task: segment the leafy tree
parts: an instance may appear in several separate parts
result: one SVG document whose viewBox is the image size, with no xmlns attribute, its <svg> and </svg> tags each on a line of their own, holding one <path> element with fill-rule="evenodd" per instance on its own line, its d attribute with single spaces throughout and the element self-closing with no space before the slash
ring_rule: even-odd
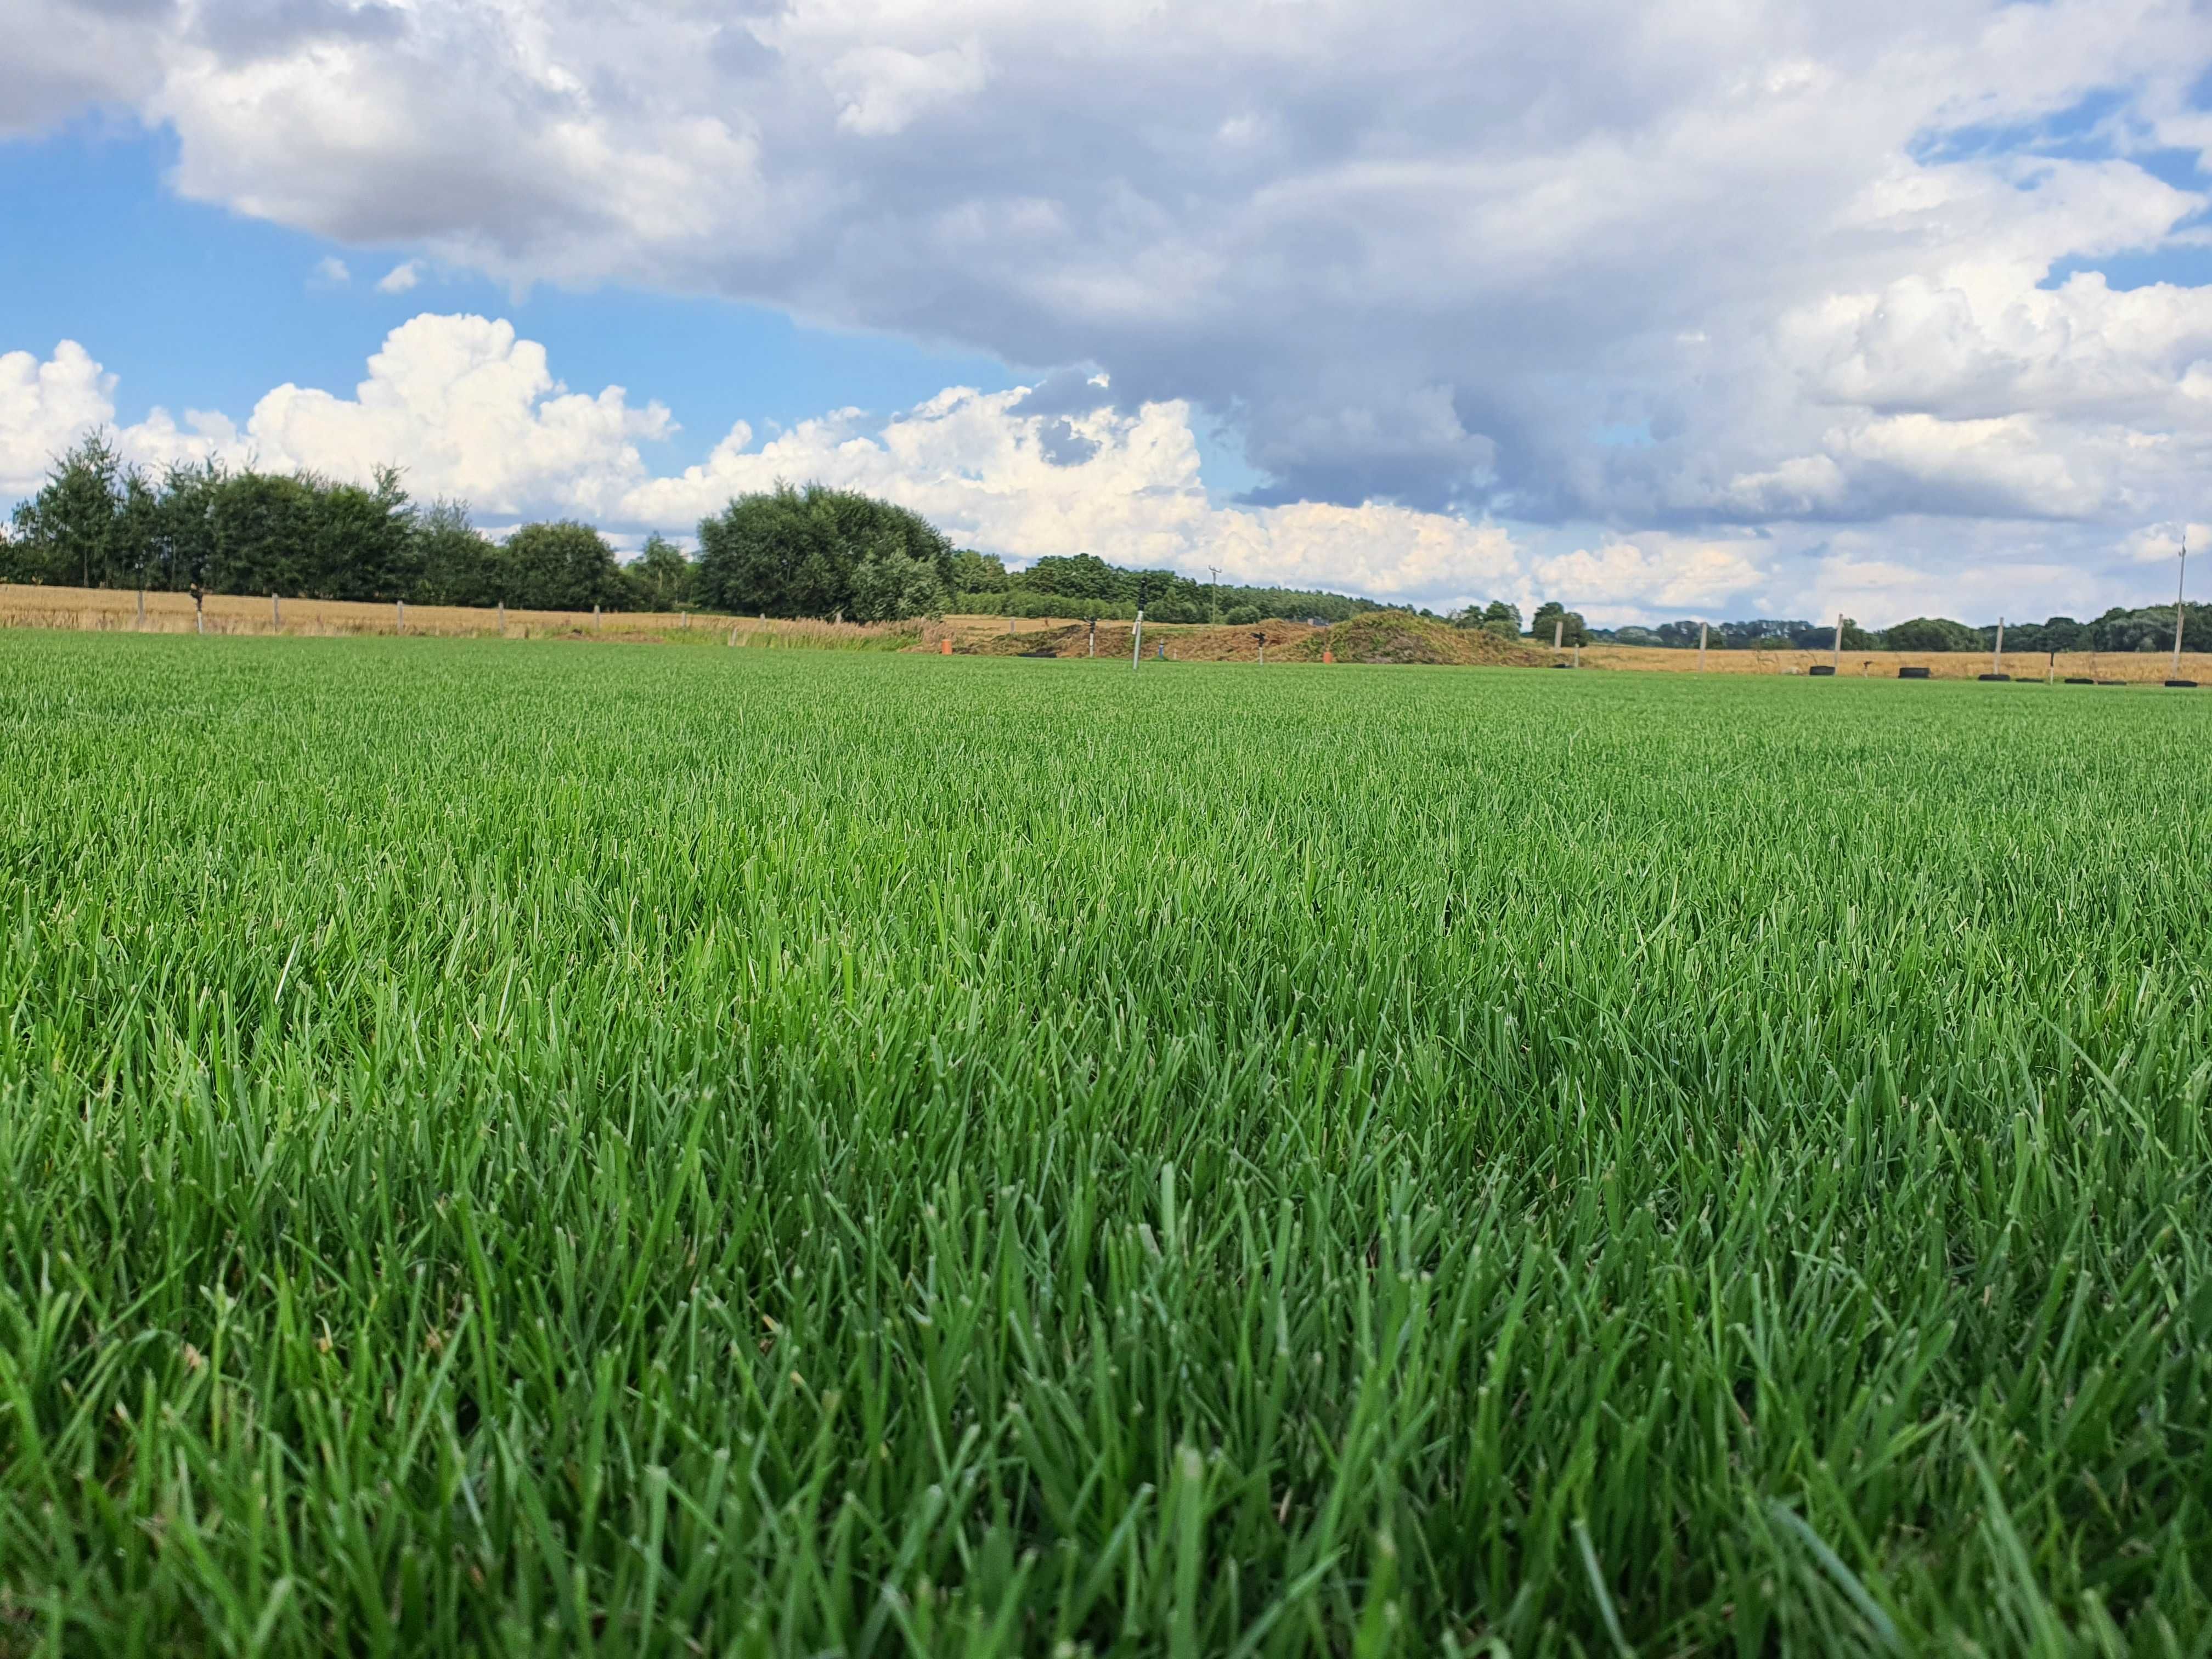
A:
<svg viewBox="0 0 2212 1659">
<path fill-rule="evenodd" d="M 2005 639 L 2007 647 L 2025 652 L 2064 652 L 2084 651 L 2090 648 L 2091 630 L 2089 625 L 2063 616 L 2051 617 L 2040 623 L 2017 623 L 2007 627 Z"/>
<path fill-rule="evenodd" d="M 314 544 L 317 514 L 313 483 L 304 478 L 248 471 L 227 476 L 216 484 L 207 508 L 215 556 L 203 582 L 210 591 L 234 593 L 305 594 L 319 572 Z"/>
<path fill-rule="evenodd" d="M 676 609 L 691 602 L 696 572 L 693 562 L 679 548 L 656 532 L 647 537 L 639 558 L 628 568 L 628 574 L 641 605 L 647 610 L 665 611 Z"/>
<path fill-rule="evenodd" d="M 773 490 L 739 496 L 699 526 L 698 597 L 712 609 L 781 617 L 817 617 L 854 613 L 854 575 L 864 558 L 884 557 L 891 543 L 908 558 L 922 560 L 934 568 L 939 590 L 951 592 L 954 571 L 952 546 L 945 537 L 915 513 L 863 495 L 811 483 L 802 490 L 782 483 Z"/>
<path fill-rule="evenodd" d="M 2154 652 L 2172 649 L 2176 611 L 2171 605 L 2133 610 L 2114 607 L 2090 624 L 2091 648 L 2102 652 Z M 2212 650 L 2212 605 L 2188 604 L 2184 610 L 2184 650 L 2194 651 Z"/>
<path fill-rule="evenodd" d="M 1590 641 L 1586 622 L 1580 613 L 1569 611 L 1558 601 L 1546 601 L 1538 607 L 1531 620 L 1530 633 L 1539 643 L 1547 645 L 1552 642 L 1555 623 L 1559 624 L 1560 645 L 1569 647 L 1588 644 Z"/>
<path fill-rule="evenodd" d="M 228 475 L 219 463 L 211 460 L 197 464 L 178 463 L 169 468 L 160 491 L 153 544 L 146 564 L 159 578 L 149 577 L 148 586 L 178 592 L 195 585 L 208 586 L 217 559 L 214 506 Z"/>
<path fill-rule="evenodd" d="M 1257 607 L 1248 605 L 1231 607 L 1224 616 L 1224 622 L 1230 626 L 1247 626 L 1257 623 L 1262 619 Z"/>
<path fill-rule="evenodd" d="M 1805 621 L 1766 618 L 1723 622 L 1711 630 L 1713 635 L 1735 648 L 1778 649 L 1790 647 L 1794 638 L 1801 632 L 1809 632 L 1814 625 Z"/>
<path fill-rule="evenodd" d="M 878 545 L 865 555 L 854 568 L 851 586 L 851 617 L 863 623 L 899 620 L 921 616 L 942 614 L 948 597 L 934 561 L 910 555 L 897 537 L 884 537 Z"/>
<path fill-rule="evenodd" d="M 1147 577 L 1156 579 L 1148 586 L 1156 589 L 1159 585 L 1157 580 L 1168 573 L 1133 573 L 1117 568 L 1089 553 L 1043 556 L 1010 581 L 1022 591 L 1055 597 L 1106 601 L 1139 600 L 1138 586 Z"/>
<path fill-rule="evenodd" d="M 1979 632 L 1962 623 L 1946 618 L 1922 617 L 1893 625 L 1883 632 L 1883 641 L 1889 650 L 1903 652 L 1970 652 L 1985 648 Z"/>
<path fill-rule="evenodd" d="M 123 477 L 123 489 L 117 513 L 115 556 L 111 566 L 111 580 L 142 587 L 155 586 L 164 521 L 164 505 L 161 493 L 140 468 L 128 468 Z"/>
<path fill-rule="evenodd" d="M 474 528 L 466 503 L 441 499 L 417 515 L 413 528 L 416 577 L 416 597 L 422 604 L 489 607 L 505 599 L 503 551 Z"/>
<path fill-rule="evenodd" d="M 1164 623 L 1205 623 L 1212 614 L 1211 598 L 1204 586 L 1167 569 L 1123 573 L 1133 579 L 1135 599 L 1149 618 Z"/>
<path fill-rule="evenodd" d="M 35 495 L 16 507 L 6 551 L 5 580 L 21 582 L 86 586 L 114 585 L 137 563 L 119 543 L 125 474 L 118 453 L 105 432 L 94 431 L 54 460 L 45 483 Z"/>
<path fill-rule="evenodd" d="M 1483 608 L 1482 622 L 1494 632 L 1501 632 L 1510 636 L 1518 636 L 1521 631 L 1521 613 L 1517 606 L 1504 599 L 1494 599 Z"/>
<path fill-rule="evenodd" d="M 1001 593 L 1006 592 L 1011 580 L 1000 558 L 969 550 L 958 550 L 953 556 L 952 588 L 957 592 Z"/>
<path fill-rule="evenodd" d="M 494 562 L 502 590 L 496 597 L 524 608 L 547 610 L 577 610 L 618 604 L 625 586 L 611 548 L 595 528 L 573 520 L 528 523 L 516 529 L 501 545 Z"/>
<path fill-rule="evenodd" d="M 388 601 L 410 597 L 420 586 L 422 550 L 415 533 L 415 517 L 395 468 L 379 467 L 371 489 L 304 479 L 311 495 L 312 567 L 298 591 L 308 597 L 359 601 Z"/>
</svg>

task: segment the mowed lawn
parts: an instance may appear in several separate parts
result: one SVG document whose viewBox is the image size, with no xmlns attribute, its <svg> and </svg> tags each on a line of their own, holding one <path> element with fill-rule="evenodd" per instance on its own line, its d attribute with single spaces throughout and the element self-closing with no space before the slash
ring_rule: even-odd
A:
<svg viewBox="0 0 2212 1659">
<path fill-rule="evenodd" d="M 2212 1639 L 2212 695 L 2014 686 L 502 646 L 482 642 L 4 635 L 0 662 L 0 1654 L 1646 1653 L 2203 1654 Z"/>
</svg>

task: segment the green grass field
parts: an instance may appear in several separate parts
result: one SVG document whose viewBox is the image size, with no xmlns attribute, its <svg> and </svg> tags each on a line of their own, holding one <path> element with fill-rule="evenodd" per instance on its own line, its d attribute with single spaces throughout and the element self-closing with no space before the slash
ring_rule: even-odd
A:
<svg viewBox="0 0 2212 1659">
<path fill-rule="evenodd" d="M 2153 691 L 1388 669 L 1276 668 L 366 641 L 11 634 L 0 659 L 0 1654 L 594 1652 L 605 1654 L 2205 1653 L 2212 1644 L 2211 702 Z"/>
</svg>

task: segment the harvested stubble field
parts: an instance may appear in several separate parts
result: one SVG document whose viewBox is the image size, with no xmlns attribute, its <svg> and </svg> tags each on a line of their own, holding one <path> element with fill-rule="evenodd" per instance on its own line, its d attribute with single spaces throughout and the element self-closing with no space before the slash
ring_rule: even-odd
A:
<svg viewBox="0 0 2212 1659">
<path fill-rule="evenodd" d="M 0 1650 L 15 1653 L 2202 1653 L 2212 1634 L 2212 1303 L 2206 704 L 2144 691 L 2074 699 L 1881 684 L 1352 668 L 1300 674 L 801 653 L 513 650 L 485 641 L 210 639 L 0 634 Z"/>
<path fill-rule="evenodd" d="M 1696 651 L 1661 647 L 1601 645 L 1584 647 L 1580 659 L 1586 668 L 1721 674 L 1804 674 L 1814 666 L 1833 666 L 1838 678 L 1895 679 L 1899 666 L 1926 667 L 1931 678 L 1971 680 L 1996 671 L 2024 683 L 2088 678 L 2100 683 L 2159 684 L 2172 673 L 2173 659 L 2169 653 L 2061 653 L 2054 659 L 2045 653 L 2008 652 L 1995 663 L 1990 653 L 1843 652 L 1840 663 L 1831 651 L 1765 650 L 1711 650 L 1701 672 Z M 2212 686 L 2212 653 L 2183 653 L 2180 677 Z"/>
<path fill-rule="evenodd" d="M 106 632 L 198 634 L 227 636 L 371 636 L 502 637 L 501 613 L 493 609 L 373 603 L 215 594 L 206 596 L 201 619 L 188 592 L 149 592 L 142 598 L 137 591 L 0 584 L 0 628 L 35 628 Z M 889 650 L 912 647 L 926 629 L 921 623 L 872 625 L 679 613 L 553 611 L 511 608 L 505 613 L 503 637 L 510 641 L 559 640 Z"/>
</svg>

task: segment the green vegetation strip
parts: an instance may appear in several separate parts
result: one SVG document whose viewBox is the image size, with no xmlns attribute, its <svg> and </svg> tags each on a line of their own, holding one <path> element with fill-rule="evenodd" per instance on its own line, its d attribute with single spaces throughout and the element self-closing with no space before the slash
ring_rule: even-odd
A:
<svg viewBox="0 0 2212 1659">
<path fill-rule="evenodd" d="M 2186 698 L 2065 699 L 1988 688 L 1355 668 L 1278 672 L 798 653 L 520 652 L 473 643 L 15 635 L 0 654 L 0 1653 L 2200 1653 L 2212 1636 L 2212 1303 L 2206 715 Z"/>
</svg>

